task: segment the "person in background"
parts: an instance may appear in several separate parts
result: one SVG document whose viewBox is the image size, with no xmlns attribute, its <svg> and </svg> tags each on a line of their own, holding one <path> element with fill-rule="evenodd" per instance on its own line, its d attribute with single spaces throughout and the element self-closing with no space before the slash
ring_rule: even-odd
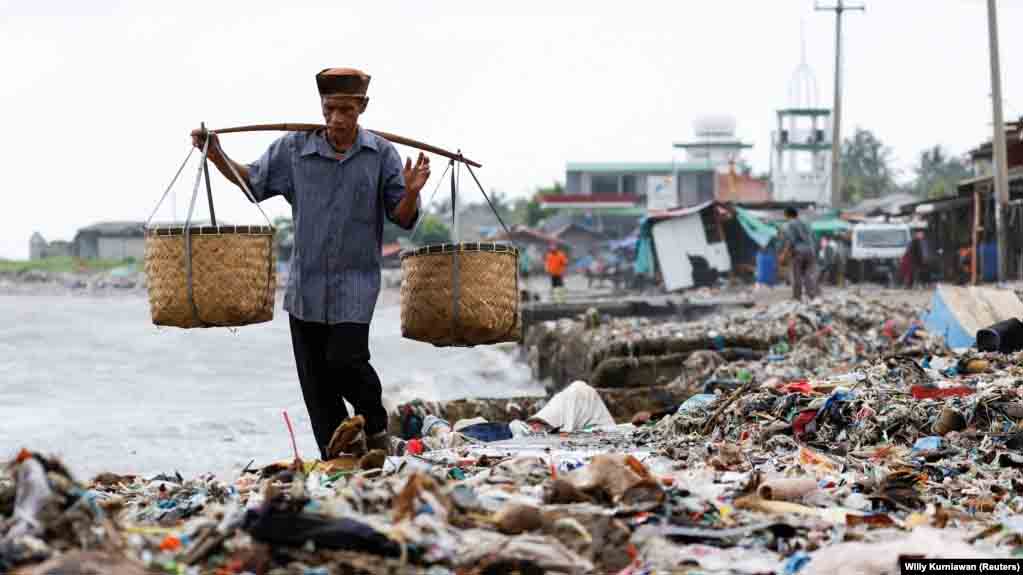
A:
<svg viewBox="0 0 1023 575">
<path fill-rule="evenodd" d="M 518 262 L 519 272 L 521 278 L 520 291 L 520 300 L 526 302 L 533 300 L 533 294 L 529 284 L 530 271 L 532 259 L 528 245 L 519 250 L 519 258 Z"/>
<path fill-rule="evenodd" d="M 849 232 L 841 233 L 834 239 L 836 250 L 836 278 L 835 285 L 839 287 L 845 287 L 846 271 L 850 254 L 850 243 Z"/>
<path fill-rule="evenodd" d="M 915 235 L 919 246 L 919 262 L 917 272 L 916 282 L 922 284 L 931 282 L 930 273 L 932 259 L 932 255 L 930 251 L 930 245 L 923 230 L 918 230 Z"/>
<path fill-rule="evenodd" d="M 553 242 L 549 244 L 547 253 L 545 259 L 545 269 L 551 279 L 551 284 L 552 294 L 555 300 L 559 301 L 562 299 L 564 287 L 564 276 L 568 263 L 568 259 L 565 253 Z"/>
<path fill-rule="evenodd" d="M 519 270 L 524 283 L 528 283 L 531 264 L 531 259 L 529 250 L 527 247 L 523 247 L 519 252 Z"/>
<path fill-rule="evenodd" d="M 911 241 L 903 258 L 903 284 L 908 289 L 913 289 L 920 276 L 924 260 L 923 253 L 923 245 L 922 232 L 917 232 Z"/>
<path fill-rule="evenodd" d="M 591 253 L 591 258 L 587 270 L 587 287 L 591 288 L 595 282 L 599 287 L 603 280 L 604 263 L 599 253 L 594 249 Z"/>
<path fill-rule="evenodd" d="M 836 262 L 837 264 L 837 247 L 834 239 L 830 236 L 824 236 L 821 240 L 819 256 L 819 264 L 822 269 L 820 270 L 819 277 L 826 280 L 831 283 L 837 283 Z"/>
<path fill-rule="evenodd" d="M 967 285 L 971 283 L 972 279 L 972 268 L 973 250 L 971 246 L 967 245 L 962 247 L 958 251 L 959 273 L 960 284 Z"/>
<path fill-rule="evenodd" d="M 800 302 L 805 287 L 807 297 L 811 299 L 818 297 L 819 293 L 817 282 L 818 273 L 816 247 L 811 230 L 799 217 L 795 208 L 788 206 L 785 210 L 786 221 L 782 229 L 783 254 L 790 262 L 790 277 L 792 285 L 794 299 Z"/>
</svg>

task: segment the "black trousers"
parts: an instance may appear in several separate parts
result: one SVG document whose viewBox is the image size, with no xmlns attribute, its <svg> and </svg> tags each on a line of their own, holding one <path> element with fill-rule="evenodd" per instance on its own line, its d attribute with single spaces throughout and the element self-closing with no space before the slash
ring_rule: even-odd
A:
<svg viewBox="0 0 1023 575">
<path fill-rule="evenodd" d="M 290 324 L 294 355 L 303 396 L 322 458 L 326 458 L 326 451 L 334 431 L 349 415 L 343 399 L 351 403 L 356 414 L 365 417 L 367 437 L 387 429 L 388 417 L 382 402 L 382 387 L 378 375 L 370 364 L 370 354 L 368 346 L 369 325 L 356 323 L 328 324 L 302 321 L 290 315 Z"/>
</svg>

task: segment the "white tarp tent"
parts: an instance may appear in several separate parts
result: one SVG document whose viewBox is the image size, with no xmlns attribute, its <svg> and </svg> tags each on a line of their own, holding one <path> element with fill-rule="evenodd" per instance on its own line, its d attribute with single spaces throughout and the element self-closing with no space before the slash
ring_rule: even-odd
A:
<svg viewBox="0 0 1023 575">
<path fill-rule="evenodd" d="M 713 269 L 720 273 L 727 273 L 731 271 L 731 261 L 726 243 L 717 225 L 716 203 L 707 202 L 691 208 L 658 213 L 650 215 L 653 221 L 651 230 L 657 258 L 662 275 L 665 289 L 672 291 L 691 287 L 695 284 L 690 256 L 702 256 Z"/>
</svg>

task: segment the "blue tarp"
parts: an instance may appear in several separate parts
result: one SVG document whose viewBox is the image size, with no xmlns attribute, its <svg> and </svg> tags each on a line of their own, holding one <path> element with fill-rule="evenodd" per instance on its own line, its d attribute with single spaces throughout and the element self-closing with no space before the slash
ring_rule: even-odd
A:
<svg viewBox="0 0 1023 575">
<path fill-rule="evenodd" d="M 640 225 L 640 229 L 636 243 L 636 258 L 634 262 L 634 273 L 637 275 L 653 276 L 654 272 L 653 253 L 652 222 L 647 218 L 642 218 Z"/>
<path fill-rule="evenodd" d="M 942 296 L 942 290 L 936 289 L 933 296 L 929 312 L 924 315 L 923 320 L 926 328 L 929 332 L 943 336 L 947 345 L 952 348 L 969 348 L 975 344 L 975 334 L 964 328 L 953 310 Z"/>
<path fill-rule="evenodd" d="M 997 281 L 998 265 L 998 261 L 997 244 L 993 242 L 981 244 L 978 249 L 980 253 L 979 260 L 981 270 L 982 280 L 986 282 L 993 282 Z"/>
</svg>

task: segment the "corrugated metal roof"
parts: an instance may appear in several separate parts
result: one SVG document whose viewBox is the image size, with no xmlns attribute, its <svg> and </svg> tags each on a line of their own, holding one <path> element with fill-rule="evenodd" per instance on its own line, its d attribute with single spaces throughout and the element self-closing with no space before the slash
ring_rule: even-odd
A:
<svg viewBox="0 0 1023 575">
<path fill-rule="evenodd" d="M 531 239 L 538 243 L 556 244 L 565 245 L 565 242 L 552 235 L 520 225 L 512 226 L 510 233 L 500 233 L 493 238 L 498 241 L 504 240 L 527 239 Z"/>
<path fill-rule="evenodd" d="M 717 203 L 716 201 L 712 200 L 690 207 L 667 210 L 651 210 L 649 216 L 650 221 L 658 222 L 664 220 L 685 217 L 701 211 Z"/>
<path fill-rule="evenodd" d="M 608 235 L 578 223 L 574 222 L 570 222 L 551 234 L 559 239 L 567 232 L 573 230 L 577 230 L 598 238 L 606 239 Z"/>
<path fill-rule="evenodd" d="M 713 167 L 703 162 L 678 162 L 674 163 L 668 162 L 566 162 L 566 172 L 616 173 L 670 173 L 674 171 L 685 172 L 696 172 L 713 171 Z"/>
</svg>

